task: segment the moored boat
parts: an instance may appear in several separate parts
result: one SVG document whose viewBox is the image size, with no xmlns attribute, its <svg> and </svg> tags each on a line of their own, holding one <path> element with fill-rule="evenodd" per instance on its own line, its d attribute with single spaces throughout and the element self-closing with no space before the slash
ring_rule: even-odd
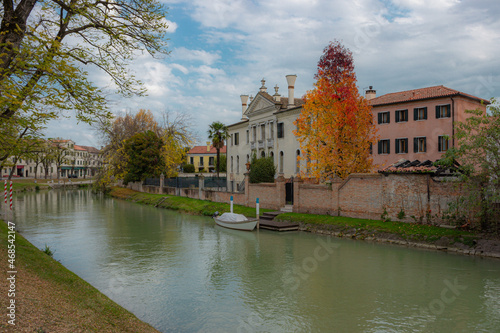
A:
<svg viewBox="0 0 500 333">
<path fill-rule="evenodd" d="M 214 214 L 213 218 L 214 218 L 216 224 L 222 227 L 238 230 L 252 231 L 256 226 L 259 221 L 260 220 L 256 218 L 250 219 L 241 214 L 227 213 L 223 213 L 222 215 L 218 216 Z"/>
</svg>

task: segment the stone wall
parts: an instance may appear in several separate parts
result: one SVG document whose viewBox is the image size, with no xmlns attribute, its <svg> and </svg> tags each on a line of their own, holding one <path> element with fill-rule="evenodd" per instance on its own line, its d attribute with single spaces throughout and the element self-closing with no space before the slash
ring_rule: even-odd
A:
<svg viewBox="0 0 500 333">
<path fill-rule="evenodd" d="M 456 201 L 460 194 L 460 188 L 453 182 L 440 180 L 432 177 L 428 174 L 352 174 L 348 178 L 325 185 L 312 184 L 296 178 L 294 182 L 294 200 L 293 211 L 299 213 L 326 214 L 330 215 L 372 219 L 381 219 L 382 214 L 394 221 L 419 222 L 438 224 L 443 223 L 442 217 L 450 202 Z M 198 199 L 229 203 L 232 195 L 234 204 L 255 207 L 257 197 L 261 208 L 278 210 L 285 206 L 285 181 L 284 177 L 278 177 L 274 183 L 249 184 L 247 176 L 245 187 L 245 193 L 235 193 L 195 188 L 178 189 L 164 186 L 162 193 Z M 160 193 L 160 187 L 142 185 L 138 183 L 131 183 L 126 187 L 139 191 L 151 193 Z"/>
</svg>

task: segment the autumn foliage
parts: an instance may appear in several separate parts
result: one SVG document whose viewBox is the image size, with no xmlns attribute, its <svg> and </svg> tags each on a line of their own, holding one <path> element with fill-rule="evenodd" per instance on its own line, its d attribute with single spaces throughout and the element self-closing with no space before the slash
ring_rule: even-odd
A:
<svg viewBox="0 0 500 333">
<path fill-rule="evenodd" d="M 324 49 L 324 53 L 318 63 L 318 71 L 315 77 L 317 81 L 313 90 L 308 91 L 304 97 L 305 103 L 301 114 L 296 121 L 297 129 L 295 133 L 299 140 L 304 157 L 307 161 L 307 175 L 320 180 L 327 180 L 335 177 L 346 178 L 350 173 L 369 172 L 372 167 L 372 159 L 370 153 L 370 145 L 374 142 L 376 130 L 372 119 L 371 108 L 366 99 L 359 94 L 356 84 L 352 53 L 337 41 L 331 43 Z"/>
</svg>

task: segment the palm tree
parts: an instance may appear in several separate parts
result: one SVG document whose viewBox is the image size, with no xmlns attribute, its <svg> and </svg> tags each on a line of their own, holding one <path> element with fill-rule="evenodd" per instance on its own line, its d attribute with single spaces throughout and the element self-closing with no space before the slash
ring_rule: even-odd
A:
<svg viewBox="0 0 500 333">
<path fill-rule="evenodd" d="M 220 149 L 224 147 L 224 142 L 228 137 L 228 131 L 227 126 L 220 122 L 216 121 L 209 125 L 208 138 L 212 140 L 212 144 L 216 149 L 217 153 L 217 157 L 216 166 L 217 177 L 219 177 L 219 173 Z"/>
</svg>

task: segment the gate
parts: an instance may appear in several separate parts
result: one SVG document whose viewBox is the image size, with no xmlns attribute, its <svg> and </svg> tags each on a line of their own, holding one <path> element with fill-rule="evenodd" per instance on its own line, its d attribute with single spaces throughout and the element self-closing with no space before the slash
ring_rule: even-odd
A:
<svg viewBox="0 0 500 333">
<path fill-rule="evenodd" d="M 290 177 L 288 181 L 285 184 L 285 193 L 286 191 L 285 200 L 287 205 L 293 205 L 293 187 L 294 183 L 293 181 L 293 177 Z"/>
</svg>

